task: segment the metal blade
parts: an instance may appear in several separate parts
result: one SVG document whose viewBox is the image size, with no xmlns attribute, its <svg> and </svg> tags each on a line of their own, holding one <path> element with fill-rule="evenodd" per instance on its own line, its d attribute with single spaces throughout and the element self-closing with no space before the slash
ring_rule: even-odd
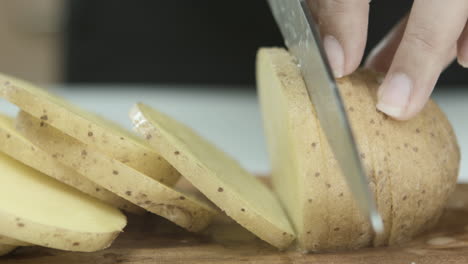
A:
<svg viewBox="0 0 468 264">
<path fill-rule="evenodd" d="M 361 212 L 368 216 L 371 224 L 375 232 L 383 232 L 382 220 L 376 208 L 374 197 L 369 189 L 366 175 L 360 160 L 358 151 L 337 85 L 325 55 L 321 40 L 310 10 L 305 0 L 268 0 L 270 6 L 290 53 L 296 58 L 306 85 L 308 93 L 317 113 L 321 126 L 325 133 L 330 146 L 350 189 L 353 194 Z"/>
</svg>

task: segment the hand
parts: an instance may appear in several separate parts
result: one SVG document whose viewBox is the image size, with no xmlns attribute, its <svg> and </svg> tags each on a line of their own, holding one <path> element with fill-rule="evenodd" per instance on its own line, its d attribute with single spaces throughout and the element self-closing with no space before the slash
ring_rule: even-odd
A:
<svg viewBox="0 0 468 264">
<path fill-rule="evenodd" d="M 456 57 L 462 66 L 468 67 L 468 0 L 414 0 L 410 13 L 402 19 L 371 53 L 366 62 L 366 66 L 382 72 L 386 72 L 386 76 L 378 91 L 378 101 L 377 108 L 393 118 L 403 120 L 411 118 L 423 108 L 429 97 L 442 70 Z M 369 5 L 369 0 L 309 0 L 314 14 L 319 24 L 324 46 L 336 78 L 352 73 L 359 65 L 362 59 L 367 36 Z"/>
</svg>

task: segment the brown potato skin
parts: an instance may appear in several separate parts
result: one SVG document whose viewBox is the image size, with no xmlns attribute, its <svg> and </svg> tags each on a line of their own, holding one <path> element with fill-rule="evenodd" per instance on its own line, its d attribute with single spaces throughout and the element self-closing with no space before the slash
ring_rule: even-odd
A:
<svg viewBox="0 0 468 264">
<path fill-rule="evenodd" d="M 6 212 L 0 211 L 0 227 L 3 234 L 28 242 L 35 245 L 69 251 L 84 252 L 92 252 L 104 249 L 110 246 L 117 236 L 123 231 L 117 230 L 113 232 L 83 232 L 46 225 L 26 219 L 21 219 L 25 224 L 21 227 L 17 225 L 17 216 Z M 12 250 L 17 246 L 11 246 Z"/>
<path fill-rule="evenodd" d="M 145 211 L 139 207 L 134 205 L 122 198 L 102 188 L 74 170 L 62 164 L 56 160 L 50 155 L 32 143 L 15 130 L 14 119 L 0 114 L 0 151 L 25 164 L 80 191 L 98 199 L 112 206 L 123 210 L 130 213 L 139 214 L 143 214 Z M 2 238 L 0 235 L 0 243 L 2 243 Z"/>
<path fill-rule="evenodd" d="M 257 61 L 257 75 L 260 100 L 265 117 L 264 121 L 269 145 L 273 145 L 280 135 L 288 135 L 291 146 L 289 152 L 282 152 L 270 147 L 270 157 L 278 161 L 291 155 L 295 157 L 294 171 L 298 180 L 290 185 L 296 187 L 297 197 L 290 198 L 290 192 L 285 191 L 284 177 L 291 177 L 273 168 L 273 184 L 286 208 L 292 208 L 292 203 L 299 203 L 299 210 L 288 210 L 298 233 L 298 245 L 302 250 L 316 252 L 346 250 L 369 246 L 377 246 L 401 244 L 434 225 L 441 214 L 449 195 L 454 189 L 457 179 L 460 161 L 460 152 L 454 132 L 447 118 L 434 101 L 429 101 L 421 113 L 409 121 L 404 122 L 391 119 L 376 109 L 377 97 L 377 90 L 383 75 L 367 70 L 361 69 L 349 76 L 337 80 L 338 85 L 369 180 L 369 185 L 377 200 L 378 209 L 384 219 L 385 233 L 378 235 L 374 234 L 367 220 L 361 216 L 343 178 L 326 139 L 309 98 L 299 70 L 289 54 L 284 49 L 272 48 L 264 48 L 259 51 Z M 267 107 L 271 89 L 279 89 L 285 108 L 286 121 L 273 129 Z"/>
<path fill-rule="evenodd" d="M 217 212 L 211 205 L 167 186 L 117 160 L 102 153 L 92 146 L 87 145 L 51 126 L 21 110 L 16 117 L 16 126 L 19 132 L 39 147 L 51 155 L 58 161 L 75 170 L 95 183 L 134 204 L 148 211 L 159 215 L 190 231 L 195 232 L 203 230 L 211 221 L 213 217 Z"/>
<path fill-rule="evenodd" d="M 166 115 L 142 103 L 137 103 L 130 112 L 130 116 L 137 131 L 146 138 L 149 144 L 160 150 L 161 155 L 181 173 L 196 188 L 215 204 L 228 216 L 261 239 L 281 250 L 286 249 L 295 240 L 294 231 L 284 211 L 273 192 L 259 181 L 256 177 L 242 168 L 240 164 L 190 128 Z"/>
<path fill-rule="evenodd" d="M 112 122 L 93 113 L 85 110 L 37 86 L 22 80 L 0 73 L 0 97 L 18 106 L 19 108 L 40 120 L 45 124 L 49 124 L 57 128 L 66 134 L 88 145 L 92 145 L 104 153 L 140 172 L 169 186 L 174 186 L 180 177 L 180 174 L 155 151 L 147 145 L 142 138 Z"/>
</svg>

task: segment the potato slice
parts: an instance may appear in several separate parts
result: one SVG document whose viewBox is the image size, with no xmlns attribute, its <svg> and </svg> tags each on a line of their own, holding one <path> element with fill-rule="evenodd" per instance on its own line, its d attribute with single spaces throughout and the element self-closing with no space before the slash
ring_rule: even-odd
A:
<svg viewBox="0 0 468 264">
<path fill-rule="evenodd" d="M 4 154 L 0 153 L 0 214 L 0 235 L 42 246 L 71 251 L 95 251 L 108 247 L 126 225 L 126 218 L 120 211 L 51 178 L 11 158 Z"/>
<path fill-rule="evenodd" d="M 129 212 L 140 214 L 145 211 L 124 199 L 101 187 L 75 171 L 54 159 L 52 156 L 38 148 L 30 141 L 15 130 L 14 125 L 14 120 L 6 116 L 0 115 L 0 151 L 45 174 L 54 178 L 79 190 L 111 205 L 120 208 Z"/>
<path fill-rule="evenodd" d="M 6 255 L 10 253 L 15 249 L 18 247 L 12 245 L 0 244 L 0 256 L 2 256 Z"/>
<path fill-rule="evenodd" d="M 28 246 L 32 245 L 32 244 L 25 242 L 14 239 L 4 236 L 0 235 L 0 244 L 3 245 L 21 246 Z"/>
<path fill-rule="evenodd" d="M 163 157 L 168 161 L 188 180 L 198 189 L 237 222 L 262 239 L 280 249 L 284 249 L 294 240 L 295 236 L 286 215 L 274 194 L 254 176 L 246 171 L 233 159 L 207 141 L 202 138 L 189 128 L 165 115 L 154 110 L 143 104 L 137 104 L 133 109 L 130 114 L 136 129 L 148 140 L 149 144 L 158 149 Z"/>
<path fill-rule="evenodd" d="M 163 217 L 190 231 L 200 231 L 208 225 L 216 211 L 211 206 L 192 197 L 175 190 L 113 158 L 102 153 L 98 150 L 71 137 L 25 112 L 21 111 L 17 117 L 17 129 L 27 138 L 59 161 L 72 168 L 104 188 L 147 210 Z"/>
<path fill-rule="evenodd" d="M 80 108 L 27 82 L 8 76 L 0 74 L 0 96 L 4 98 L 37 118 L 40 118 L 42 122 L 50 124 L 67 134 L 87 144 L 94 146 L 102 152 L 155 179 L 169 186 L 174 185 L 179 178 L 180 174 L 158 155 L 152 148 L 148 147 L 142 139 L 132 133 L 112 122 Z"/>
<path fill-rule="evenodd" d="M 453 191 L 456 184 L 460 159 L 460 154 L 454 133 L 446 117 L 433 101 L 429 102 L 420 114 L 409 121 L 404 122 L 393 120 L 376 110 L 376 91 L 383 76 L 367 70 L 360 70 L 349 76 L 338 80 L 339 89 L 360 151 L 360 155 L 370 180 L 370 187 L 374 192 L 379 210 L 384 220 L 385 232 L 377 236 L 373 233 L 367 220 L 359 212 L 326 139 L 309 98 L 300 71 L 293 59 L 286 50 L 277 48 L 264 48 L 259 51 L 257 57 L 257 84 L 264 120 L 264 124 L 272 167 L 273 184 L 287 210 L 297 232 L 299 245 L 305 251 L 330 251 L 372 246 L 400 244 L 434 225 L 442 212 L 449 195 Z"/>
</svg>

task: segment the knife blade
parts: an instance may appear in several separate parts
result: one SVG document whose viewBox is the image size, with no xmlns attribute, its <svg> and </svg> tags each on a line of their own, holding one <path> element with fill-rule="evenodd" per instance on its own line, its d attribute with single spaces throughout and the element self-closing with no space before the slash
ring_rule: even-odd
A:
<svg viewBox="0 0 468 264">
<path fill-rule="evenodd" d="M 369 188 L 367 177 L 360 159 L 359 154 L 342 99 L 323 48 L 319 33 L 309 7 L 305 0 L 268 0 L 271 10 L 285 41 L 288 50 L 296 59 L 308 91 L 308 95 L 314 106 L 322 128 L 342 172 L 360 210 L 369 220 L 374 231 L 379 233 L 383 231 L 383 222 L 377 210 L 375 200 Z"/>
</svg>

